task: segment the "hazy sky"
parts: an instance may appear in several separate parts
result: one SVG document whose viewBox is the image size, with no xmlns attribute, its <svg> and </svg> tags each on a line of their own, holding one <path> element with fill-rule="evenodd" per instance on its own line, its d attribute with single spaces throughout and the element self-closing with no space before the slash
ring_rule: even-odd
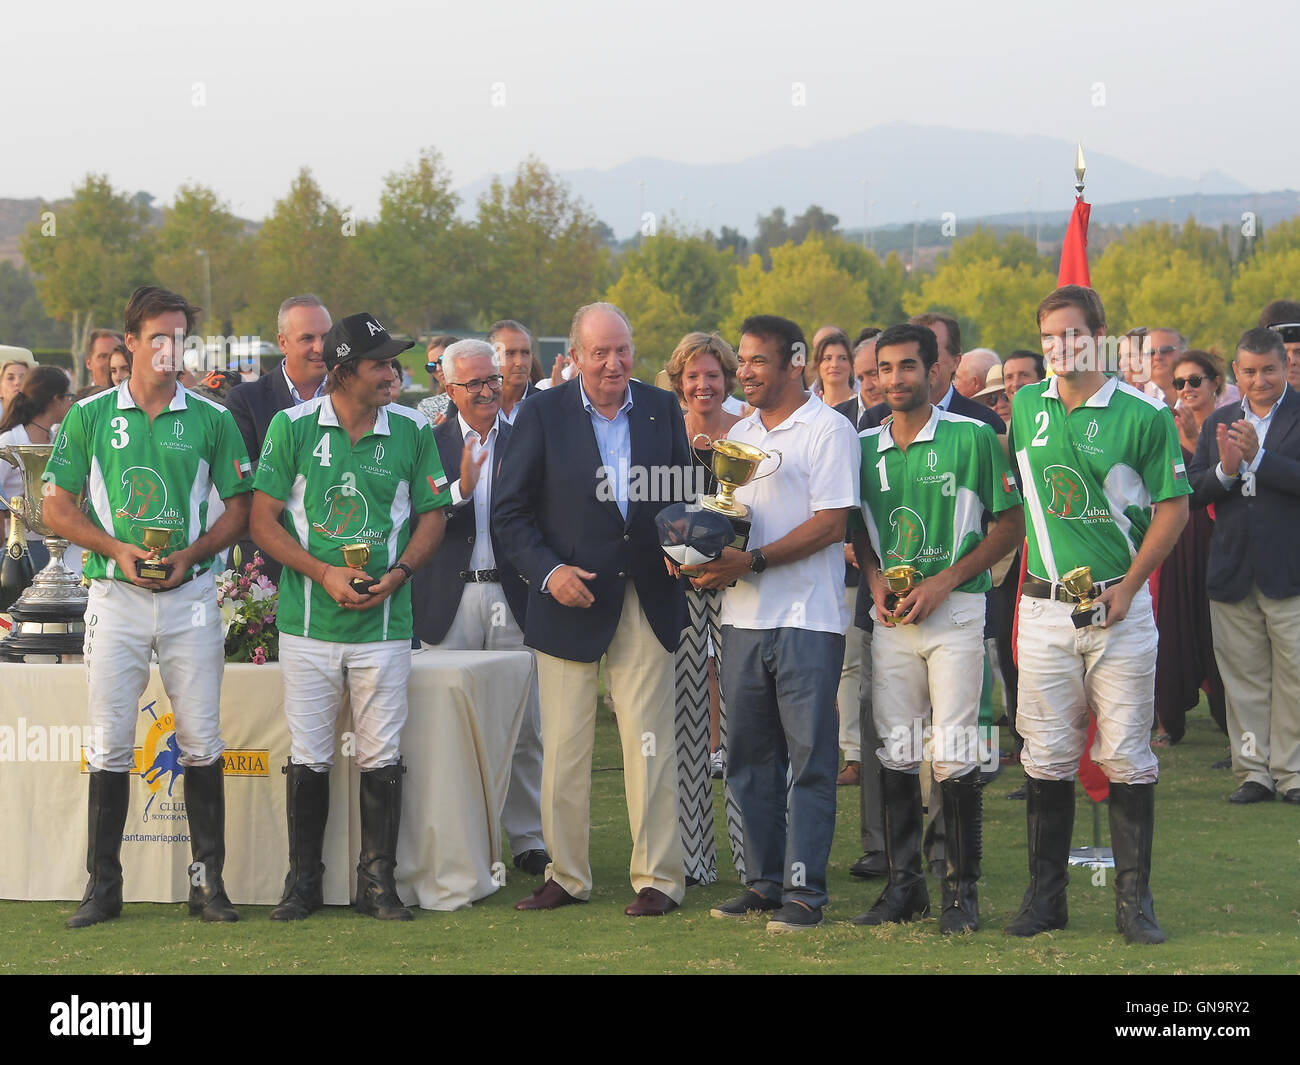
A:
<svg viewBox="0 0 1300 1065">
<path fill-rule="evenodd" d="M 264 217 L 301 165 L 308 164 L 329 196 L 367 216 L 375 211 L 383 177 L 432 144 L 442 151 L 459 186 L 535 153 L 554 169 L 610 166 L 639 156 L 724 163 L 783 145 L 806 145 L 893 121 L 1059 136 L 1171 176 L 1190 177 L 1218 168 L 1259 191 L 1300 185 L 1300 148 L 1293 111 L 1300 82 L 1293 46 L 1300 20 L 1294 0 L 1227 5 L 1200 0 L 1102 0 L 1092 3 L 894 3 L 754 0 L 743 5 L 671 0 L 637 8 L 592 0 L 463 4 L 320 0 L 312 4 L 241 0 L 188 4 L 152 2 L 7 4 L 0 18 L 0 197 L 65 196 L 87 171 L 105 172 L 119 189 L 147 189 L 164 202 L 187 180 L 210 185 L 243 217 Z M 954 184 L 980 180 L 952 159 Z"/>
</svg>

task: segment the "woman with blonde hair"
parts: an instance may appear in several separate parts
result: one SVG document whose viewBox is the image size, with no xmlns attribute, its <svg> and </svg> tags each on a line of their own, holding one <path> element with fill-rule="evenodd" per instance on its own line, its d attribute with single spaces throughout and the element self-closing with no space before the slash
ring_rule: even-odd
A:
<svg viewBox="0 0 1300 1065">
<path fill-rule="evenodd" d="M 721 673 L 720 590 L 695 590 L 687 585 L 689 619 L 676 655 L 676 736 L 678 760 L 679 820 L 687 884 L 717 881 L 711 775 L 721 775 L 726 745 L 725 702 L 717 680 Z M 682 404 L 698 494 L 713 494 L 719 489 L 711 464 L 711 441 L 724 437 L 740 418 L 722 408 L 735 385 L 738 360 L 731 346 L 718 335 L 692 331 L 680 341 L 666 365 L 668 383 Z M 743 880 L 744 860 L 739 809 L 727 783 L 725 789 L 728 832 L 735 866 Z"/>
</svg>

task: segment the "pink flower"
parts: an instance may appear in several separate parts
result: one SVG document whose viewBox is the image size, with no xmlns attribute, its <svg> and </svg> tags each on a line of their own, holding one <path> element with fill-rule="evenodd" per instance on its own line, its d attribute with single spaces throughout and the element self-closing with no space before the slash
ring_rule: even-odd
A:
<svg viewBox="0 0 1300 1065">
<path fill-rule="evenodd" d="M 260 622 L 254 622 L 248 626 L 248 631 L 250 635 L 256 635 L 260 633 L 263 627 Z"/>
<path fill-rule="evenodd" d="M 239 579 L 238 586 L 239 590 L 246 591 L 250 586 L 250 580 L 246 577 L 242 577 Z"/>
<path fill-rule="evenodd" d="M 267 662 L 266 650 L 264 646 L 259 646 L 253 651 L 252 662 L 255 664 L 261 665 Z"/>
<path fill-rule="evenodd" d="M 254 564 L 250 562 L 244 566 L 244 572 L 251 574 L 254 569 Z"/>
</svg>

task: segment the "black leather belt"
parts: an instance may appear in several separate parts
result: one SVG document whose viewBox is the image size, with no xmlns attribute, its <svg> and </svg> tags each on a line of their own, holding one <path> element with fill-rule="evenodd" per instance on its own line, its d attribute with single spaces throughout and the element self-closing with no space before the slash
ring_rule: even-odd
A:
<svg viewBox="0 0 1300 1065">
<path fill-rule="evenodd" d="M 1064 585 L 1052 582 L 1027 574 L 1021 588 L 1021 594 L 1034 598 L 1053 599 L 1065 603 L 1073 604 L 1078 601 L 1074 595 L 1068 591 Z M 1123 578 L 1116 578 L 1102 582 L 1093 582 L 1093 595 L 1098 594 L 1105 589 L 1121 582 Z"/>
<path fill-rule="evenodd" d="M 500 583 L 499 569 L 486 569 L 488 570 L 464 571 L 460 571 L 459 575 L 461 580 L 467 583 Z"/>
</svg>

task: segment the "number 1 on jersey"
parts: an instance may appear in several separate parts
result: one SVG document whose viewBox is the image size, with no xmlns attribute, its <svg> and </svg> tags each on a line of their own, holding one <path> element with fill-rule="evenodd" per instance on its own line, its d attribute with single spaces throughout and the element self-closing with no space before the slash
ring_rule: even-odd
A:
<svg viewBox="0 0 1300 1065">
<path fill-rule="evenodd" d="M 886 456 L 882 456 L 876 467 L 879 473 L 880 485 L 881 491 L 888 492 L 890 488 L 887 477 L 886 466 Z"/>
</svg>

